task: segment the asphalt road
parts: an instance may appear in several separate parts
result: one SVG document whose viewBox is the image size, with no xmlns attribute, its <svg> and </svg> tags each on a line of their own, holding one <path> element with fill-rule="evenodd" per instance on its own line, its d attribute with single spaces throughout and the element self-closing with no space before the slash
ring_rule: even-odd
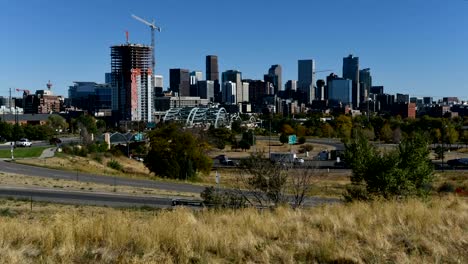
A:
<svg viewBox="0 0 468 264">
<path fill-rule="evenodd" d="M 22 199 L 37 201 L 42 201 L 58 203 L 73 204 L 107 206 L 118 207 L 140 207 L 145 206 L 161 208 L 166 208 L 171 207 L 172 198 L 146 197 L 102 193 L 95 193 L 71 191 L 60 191 L 49 189 L 35 189 L 11 187 L 1 187 L 0 189 L 0 197 Z"/>
<path fill-rule="evenodd" d="M 98 193 L 88 193 L 62 190 L 30 188 L 15 188 L 2 186 L 0 189 L 0 197 L 27 198 L 32 198 L 37 201 L 42 201 L 81 204 L 103 205 L 119 207 L 126 206 L 139 206 L 168 207 L 171 203 L 171 198 L 160 198 L 122 195 Z M 14 173 L 31 176 L 43 177 L 57 179 L 62 179 L 113 185 L 119 185 L 150 188 L 180 192 L 188 192 L 199 193 L 203 191 L 205 187 L 181 183 L 159 182 L 148 180 L 130 179 L 117 177 L 77 173 L 57 170 L 31 166 L 13 163 L 0 160 L 0 172 Z M 305 206 L 313 206 L 321 204 L 336 203 L 340 199 L 332 198 L 307 197 L 305 201 Z"/>
<path fill-rule="evenodd" d="M 119 177 L 99 175 L 81 173 L 51 169 L 25 165 L 0 160 L 0 172 L 13 173 L 31 176 L 44 177 L 46 178 L 72 180 L 77 181 L 94 183 L 110 185 L 140 187 L 158 189 L 170 191 L 199 193 L 204 190 L 204 186 L 199 186 L 181 183 L 159 182 L 150 180 L 132 179 Z"/>
</svg>

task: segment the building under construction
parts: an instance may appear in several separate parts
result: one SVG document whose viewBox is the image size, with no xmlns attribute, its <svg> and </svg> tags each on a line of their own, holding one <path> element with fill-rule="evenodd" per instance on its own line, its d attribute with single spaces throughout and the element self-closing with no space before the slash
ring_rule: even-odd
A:
<svg viewBox="0 0 468 264">
<path fill-rule="evenodd" d="M 112 99 L 112 108 L 118 119 L 129 121 L 141 121 L 152 122 L 153 104 L 152 79 L 153 71 L 151 67 L 152 59 L 152 47 L 139 44 L 124 44 L 111 47 L 111 83 L 113 88 Z"/>
</svg>

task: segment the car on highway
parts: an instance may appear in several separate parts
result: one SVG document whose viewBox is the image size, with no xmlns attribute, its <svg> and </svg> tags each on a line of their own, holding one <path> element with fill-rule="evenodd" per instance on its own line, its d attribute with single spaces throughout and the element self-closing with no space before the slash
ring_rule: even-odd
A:
<svg viewBox="0 0 468 264">
<path fill-rule="evenodd" d="M 462 167 L 464 168 L 468 168 L 468 158 L 458 158 L 460 159 L 456 159 L 448 160 L 447 163 L 450 167 L 454 168 L 458 168 Z"/>
<path fill-rule="evenodd" d="M 294 164 L 297 165 L 303 165 L 304 163 L 304 159 L 300 158 L 297 158 L 297 156 L 294 160 Z"/>
<path fill-rule="evenodd" d="M 16 142 L 16 146 L 19 147 L 30 147 L 32 146 L 32 142 L 25 138 L 24 138 L 20 139 L 20 140 Z"/>
<path fill-rule="evenodd" d="M 341 168 L 346 169 L 350 168 L 348 164 L 343 160 L 341 160 L 334 163 L 334 165 L 335 168 Z"/>
<path fill-rule="evenodd" d="M 219 162 L 223 165 L 230 166 L 235 166 L 235 165 L 234 161 L 231 160 L 227 158 L 222 160 Z"/>
</svg>

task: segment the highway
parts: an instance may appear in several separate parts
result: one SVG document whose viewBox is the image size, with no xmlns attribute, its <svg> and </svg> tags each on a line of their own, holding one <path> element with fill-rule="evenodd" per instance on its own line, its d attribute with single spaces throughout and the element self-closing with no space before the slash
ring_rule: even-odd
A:
<svg viewBox="0 0 468 264">
<path fill-rule="evenodd" d="M 18 164 L 17 163 L 0 160 L 0 172 L 21 174 L 22 175 L 42 177 L 56 179 L 60 179 L 94 183 L 110 185 L 140 187 L 157 189 L 171 191 L 185 192 L 200 193 L 204 190 L 204 186 L 200 186 L 182 183 L 161 182 L 157 181 L 137 179 L 100 175 L 89 174 L 58 170 L 26 165 Z"/>
<path fill-rule="evenodd" d="M 106 193 L 101 193 L 81 192 L 40 188 L 19 188 L 0 186 L 0 197 L 23 198 L 32 199 L 36 201 L 42 201 L 66 203 L 90 205 L 103 205 L 116 207 L 129 206 L 141 206 L 164 207 L 170 206 L 172 198 L 162 198 L 121 195 Z M 148 180 L 132 179 L 118 177 L 77 173 L 57 170 L 31 166 L 13 163 L 0 160 L 0 172 L 21 174 L 24 175 L 58 179 L 62 179 L 112 185 L 119 185 L 150 188 L 172 191 L 184 192 L 201 193 L 206 187 L 182 183 L 160 182 Z M 305 201 L 305 206 L 313 206 L 326 203 L 335 203 L 341 200 L 333 198 L 308 197 Z"/>
<path fill-rule="evenodd" d="M 23 199 L 27 200 L 51 202 L 69 204 L 92 205 L 118 207 L 139 207 L 146 206 L 160 208 L 166 208 L 171 207 L 172 198 L 164 198 L 145 196 L 147 197 L 115 194 L 103 193 L 80 192 L 76 191 L 60 191 L 52 189 L 42 188 L 30 188 L 8 187 L 0 186 L 0 197 L 7 198 Z"/>
</svg>

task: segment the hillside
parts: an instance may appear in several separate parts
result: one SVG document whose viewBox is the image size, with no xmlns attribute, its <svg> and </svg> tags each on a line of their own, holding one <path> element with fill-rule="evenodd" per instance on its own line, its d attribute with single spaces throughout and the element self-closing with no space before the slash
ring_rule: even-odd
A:
<svg viewBox="0 0 468 264">
<path fill-rule="evenodd" d="M 359 203 L 344 205 L 333 205 L 303 210 L 279 209 L 272 211 L 260 211 L 253 209 L 238 211 L 194 211 L 182 208 L 171 211 L 120 210 L 107 208 L 64 206 L 49 204 L 35 204 L 31 212 L 27 202 L 15 201 L 0 201 L 0 263 L 71 263 L 253 263 L 292 263 L 296 262 L 311 263 L 385 263 L 466 263 L 468 259 L 468 203 L 466 199 L 447 196 L 424 203 L 420 201 Z"/>
</svg>

